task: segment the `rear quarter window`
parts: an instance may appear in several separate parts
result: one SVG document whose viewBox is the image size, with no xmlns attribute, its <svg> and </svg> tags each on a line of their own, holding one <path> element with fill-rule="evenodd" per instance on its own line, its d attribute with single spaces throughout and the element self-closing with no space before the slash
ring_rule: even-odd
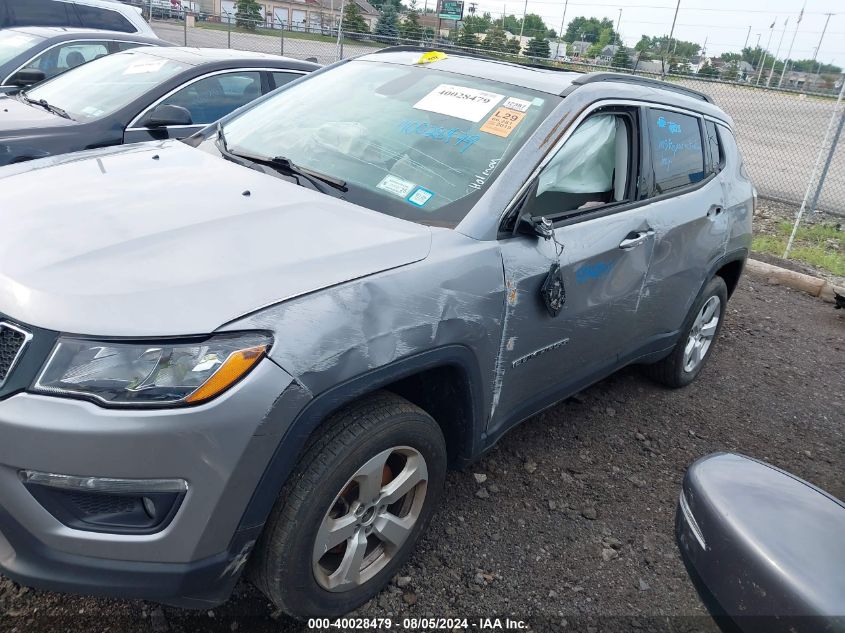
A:
<svg viewBox="0 0 845 633">
<path fill-rule="evenodd" d="M 654 177 L 654 183 L 657 193 L 663 193 L 701 181 L 705 176 L 705 163 L 700 122 L 699 118 L 675 112 L 656 109 L 650 109 L 648 113 L 649 141 Z"/>
<path fill-rule="evenodd" d="M 709 172 L 716 173 L 720 170 L 724 163 L 724 154 L 717 126 L 714 122 L 707 120 L 705 123 L 705 129 L 708 152 Z"/>
<path fill-rule="evenodd" d="M 136 32 L 135 27 L 122 15 L 116 11 L 84 5 L 76 4 L 74 6 L 83 26 L 87 28 L 100 29 L 123 32 Z"/>
</svg>

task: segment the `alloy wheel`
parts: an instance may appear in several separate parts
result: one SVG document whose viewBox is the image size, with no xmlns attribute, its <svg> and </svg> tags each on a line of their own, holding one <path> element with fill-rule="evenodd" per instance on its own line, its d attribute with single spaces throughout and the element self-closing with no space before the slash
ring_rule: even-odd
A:
<svg viewBox="0 0 845 633">
<path fill-rule="evenodd" d="M 712 296 L 704 303 L 693 324 L 684 350 L 683 367 L 685 372 L 692 372 L 702 363 L 714 339 L 720 319 L 721 301 L 718 296 Z"/>
<path fill-rule="evenodd" d="M 313 570 L 317 582 L 325 589 L 335 592 L 349 591 L 365 583 L 381 571 L 400 550 L 411 534 L 419 518 L 425 499 L 428 474 L 425 459 L 417 450 L 404 446 L 382 451 L 359 468 L 338 493 L 325 515 L 315 538 L 312 560 Z"/>
</svg>

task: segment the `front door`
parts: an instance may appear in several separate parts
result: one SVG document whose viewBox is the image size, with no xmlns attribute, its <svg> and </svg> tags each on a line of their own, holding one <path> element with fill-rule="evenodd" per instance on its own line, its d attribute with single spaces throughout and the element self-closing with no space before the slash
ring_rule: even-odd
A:
<svg viewBox="0 0 845 633">
<path fill-rule="evenodd" d="M 624 341 L 641 336 L 637 316 L 643 287 L 656 239 L 648 220 L 648 207 L 637 203 L 640 159 L 639 120 L 636 108 L 605 109 L 585 119 L 540 172 L 522 211 L 554 221 L 554 240 L 524 234 L 501 240 L 506 286 L 506 309 L 490 426 L 491 433 L 508 426 L 612 371 L 618 362 L 618 351 Z M 553 315 L 542 293 L 553 267 L 559 261 L 565 297 L 560 313 Z"/>
<path fill-rule="evenodd" d="M 176 138 L 185 138 L 262 95 L 262 72 L 255 70 L 239 70 L 222 73 L 217 73 L 190 82 L 150 108 L 128 127 L 124 134 L 124 142 L 129 143 Z M 184 108 L 190 113 L 192 124 L 156 127 L 149 127 L 149 121 L 155 106 L 172 105 Z"/>
</svg>

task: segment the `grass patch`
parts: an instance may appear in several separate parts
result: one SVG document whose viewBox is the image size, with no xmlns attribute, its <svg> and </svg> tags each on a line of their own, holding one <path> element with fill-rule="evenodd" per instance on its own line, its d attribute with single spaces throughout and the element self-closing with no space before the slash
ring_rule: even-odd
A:
<svg viewBox="0 0 845 633">
<path fill-rule="evenodd" d="M 845 232 L 830 224 L 818 224 L 799 227 L 789 258 L 801 262 L 818 269 L 840 276 L 845 276 Z M 775 235 L 755 235 L 752 242 L 752 251 L 782 257 L 792 230 L 792 223 L 784 221 L 777 225 Z"/>
<path fill-rule="evenodd" d="M 284 30 L 263 28 L 249 29 L 232 25 L 231 27 L 227 24 L 203 21 L 196 23 L 196 27 L 205 29 L 221 31 L 230 31 L 237 33 L 268 36 L 278 38 L 283 34 L 285 39 L 292 39 L 316 41 L 328 43 L 336 43 L 336 37 L 319 34 Z M 386 45 L 370 41 L 365 41 L 343 37 L 344 44 L 353 44 L 378 48 L 382 48 Z"/>
</svg>

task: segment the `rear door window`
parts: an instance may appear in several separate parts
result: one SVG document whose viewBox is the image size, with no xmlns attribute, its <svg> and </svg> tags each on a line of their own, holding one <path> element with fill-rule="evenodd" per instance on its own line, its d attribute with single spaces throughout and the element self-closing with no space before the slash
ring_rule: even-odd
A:
<svg viewBox="0 0 845 633">
<path fill-rule="evenodd" d="M 273 79 L 274 84 L 274 88 L 278 88 L 292 81 L 301 77 L 302 75 L 297 73 L 279 72 L 272 72 L 271 75 Z"/>
<path fill-rule="evenodd" d="M 651 153 L 655 189 L 658 194 L 670 191 L 699 182 L 705 177 L 705 164 L 700 121 L 698 117 L 665 110 L 649 109 L 648 114 L 650 155 Z"/>
<path fill-rule="evenodd" d="M 76 4 L 75 7 L 83 26 L 87 28 L 100 29 L 124 32 L 136 32 L 135 27 L 124 17 L 116 11 L 86 5 Z"/>
<path fill-rule="evenodd" d="M 81 26 L 70 4 L 54 0 L 6 0 L 9 22 L 6 26 Z"/>
</svg>

